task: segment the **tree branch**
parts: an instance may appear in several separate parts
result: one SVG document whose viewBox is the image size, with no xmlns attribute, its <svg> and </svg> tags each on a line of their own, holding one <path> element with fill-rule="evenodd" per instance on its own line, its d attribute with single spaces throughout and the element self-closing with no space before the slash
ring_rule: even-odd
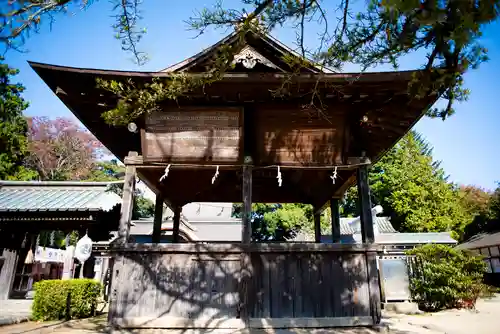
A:
<svg viewBox="0 0 500 334">
<path fill-rule="evenodd" d="M 65 10 L 67 6 L 70 2 L 76 0 L 40 0 L 38 1 L 32 1 L 28 4 L 24 6 L 24 2 L 20 2 L 22 7 L 8 11 L 8 9 L 16 6 L 17 2 L 14 2 L 2 7 L 0 11 L 0 17 L 2 21 L 0 24 L 0 39 L 8 48 L 12 46 L 13 41 L 17 38 L 29 33 L 30 29 L 34 26 L 36 27 L 41 21 L 42 17 L 56 11 Z M 8 33 L 4 32 L 9 29 Z"/>
</svg>

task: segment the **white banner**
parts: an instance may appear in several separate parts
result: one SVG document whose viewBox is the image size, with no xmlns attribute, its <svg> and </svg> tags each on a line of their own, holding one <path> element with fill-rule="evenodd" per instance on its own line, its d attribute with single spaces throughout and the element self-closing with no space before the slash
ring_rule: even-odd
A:
<svg viewBox="0 0 500 334">
<path fill-rule="evenodd" d="M 64 262 L 62 279 L 69 279 L 73 277 L 73 269 L 74 259 L 73 261 L 75 247 L 73 246 L 68 246 L 67 250 L 65 251 Z"/>
<path fill-rule="evenodd" d="M 63 250 L 46 247 L 44 247 L 38 246 L 36 249 L 34 258 L 35 262 L 46 263 L 46 262 L 50 262 L 63 263 L 64 261 L 64 255 L 65 251 Z"/>
</svg>

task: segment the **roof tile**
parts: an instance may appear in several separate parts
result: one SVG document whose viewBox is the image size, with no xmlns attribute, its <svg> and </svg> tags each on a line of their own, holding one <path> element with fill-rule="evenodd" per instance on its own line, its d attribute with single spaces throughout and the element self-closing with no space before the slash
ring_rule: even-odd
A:
<svg viewBox="0 0 500 334">
<path fill-rule="evenodd" d="M 109 190 L 110 183 L 60 182 L 17 182 L 13 181 L 3 182 L 0 182 L 0 211 L 8 211 L 12 212 L 27 211 L 65 211 L 98 210 L 108 211 L 121 202 L 121 198 L 115 193 Z"/>
</svg>

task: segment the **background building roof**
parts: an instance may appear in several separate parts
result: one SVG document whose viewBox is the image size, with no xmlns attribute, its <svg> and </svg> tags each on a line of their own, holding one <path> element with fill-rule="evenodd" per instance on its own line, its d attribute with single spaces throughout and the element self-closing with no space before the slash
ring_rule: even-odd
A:
<svg viewBox="0 0 500 334">
<path fill-rule="evenodd" d="M 377 229 L 378 229 L 379 233 L 393 233 L 397 232 L 392 225 L 389 217 L 383 217 L 373 216 L 374 224 Z M 358 217 L 354 218 L 340 218 L 340 227 L 341 235 L 351 235 L 355 233 L 354 225 L 353 227 L 352 223 L 358 219 Z"/>
<path fill-rule="evenodd" d="M 382 233 L 375 236 L 375 242 L 381 244 L 425 244 L 430 243 L 451 244 L 455 244 L 458 242 L 452 238 L 450 232 L 421 232 L 419 233 Z"/>
<path fill-rule="evenodd" d="M 117 205 L 121 203 L 121 197 L 114 192 L 110 190 L 110 186 L 116 182 L 70 182 L 52 181 L 48 182 L 30 181 L 0 181 L 0 212 L 23 212 L 52 211 L 108 211 Z"/>
<path fill-rule="evenodd" d="M 465 249 L 475 249 L 484 247 L 495 246 L 500 245 L 500 232 L 496 232 L 494 233 L 485 233 L 476 235 L 471 238 L 464 243 L 457 246 L 458 248 Z"/>
</svg>

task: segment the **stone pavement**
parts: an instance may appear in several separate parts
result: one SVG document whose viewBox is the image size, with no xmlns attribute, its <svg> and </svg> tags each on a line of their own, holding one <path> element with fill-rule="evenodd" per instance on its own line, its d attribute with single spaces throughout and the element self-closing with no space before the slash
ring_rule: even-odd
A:
<svg viewBox="0 0 500 334">
<path fill-rule="evenodd" d="M 0 326 L 9 324 L 13 324 L 21 322 L 28 321 L 31 314 L 31 308 L 32 300 L 2 300 L 0 303 Z"/>
</svg>

